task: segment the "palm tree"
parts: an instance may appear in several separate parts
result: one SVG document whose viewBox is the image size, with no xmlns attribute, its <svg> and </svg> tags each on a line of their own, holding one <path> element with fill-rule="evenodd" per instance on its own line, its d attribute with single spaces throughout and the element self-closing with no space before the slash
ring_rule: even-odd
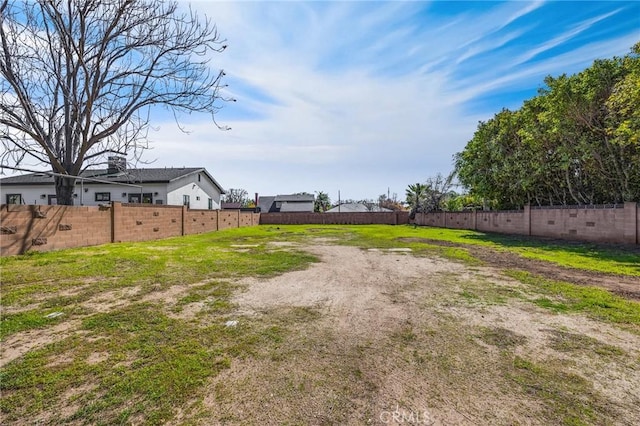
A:
<svg viewBox="0 0 640 426">
<path fill-rule="evenodd" d="M 409 206 L 411 211 L 410 216 L 411 219 L 415 218 L 415 214 L 418 212 L 423 212 L 427 196 L 427 185 L 418 183 L 414 184 L 410 184 L 406 191 L 406 201 Z"/>
</svg>

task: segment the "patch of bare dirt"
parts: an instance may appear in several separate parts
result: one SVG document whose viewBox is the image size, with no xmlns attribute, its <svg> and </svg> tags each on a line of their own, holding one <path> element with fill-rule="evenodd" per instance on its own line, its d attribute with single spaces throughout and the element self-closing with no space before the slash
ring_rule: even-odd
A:
<svg viewBox="0 0 640 426">
<path fill-rule="evenodd" d="M 68 320 L 56 325 L 45 329 L 38 329 L 30 330 L 12 335 L 2 342 L 2 348 L 0 358 L 0 367 L 2 367 L 33 349 L 38 348 L 62 339 L 69 336 L 77 329 L 80 324 L 80 320 Z"/>
<path fill-rule="evenodd" d="M 518 269 L 553 280 L 568 282 L 580 285 L 593 286 L 603 288 L 623 297 L 635 300 L 640 300 L 640 278 L 635 277 L 574 269 L 535 259 L 529 259 L 512 252 L 494 250 L 488 247 L 460 244 L 451 242 L 421 238 L 404 238 L 399 241 L 422 242 L 435 245 L 461 247 L 467 249 L 473 256 L 494 267 L 508 269 Z"/>
<path fill-rule="evenodd" d="M 61 340 L 79 331 L 78 328 L 84 315 L 73 319 L 65 319 L 59 324 L 49 328 L 30 330 L 13 334 L 1 343 L 0 366 L 1 367 L 25 354 L 31 350 L 43 347 L 48 344 Z M 80 306 L 87 309 L 93 313 L 105 313 L 132 304 L 132 299 L 140 297 L 141 287 L 127 287 L 125 288 L 102 292 L 81 303 Z M 150 302 L 160 302 L 169 306 L 173 305 L 181 295 L 185 294 L 192 287 L 199 284 L 190 285 L 176 285 L 163 290 L 156 290 L 142 296 L 139 300 Z M 191 319 L 195 317 L 199 309 L 198 304 L 186 308 L 182 314 L 173 316 Z M 3 314 L 7 314 L 9 310 L 3 306 Z M 59 294 L 73 294 L 65 290 Z"/>
<path fill-rule="evenodd" d="M 108 312 L 131 303 L 131 298 L 136 296 L 140 292 L 140 287 L 127 287 L 125 288 L 102 292 L 86 301 L 80 305 L 96 313 L 103 313 Z"/>
<path fill-rule="evenodd" d="M 234 361 L 230 367 L 210 382 L 204 404 L 211 414 L 205 423 L 272 425 L 286 423 L 359 425 L 364 424 L 409 424 L 451 425 L 498 424 L 548 424 L 547 404 L 533 395 L 523 393 L 504 371 L 511 363 L 504 351 L 541 364 L 562 365 L 589 382 L 607 410 L 622 424 L 640 424 L 640 414 L 634 407 L 640 406 L 640 369 L 631 367 L 640 360 L 640 336 L 578 316 L 560 316 L 523 301 L 500 305 L 477 303 L 469 306 L 460 296 L 461 284 L 474 280 L 493 286 L 518 289 L 521 284 L 502 275 L 493 267 L 468 268 L 461 264 L 438 258 L 417 258 L 409 254 L 372 251 L 340 246 L 315 246 L 307 249 L 323 260 L 306 270 L 291 272 L 275 278 L 242 280 L 245 291 L 236 295 L 237 315 L 267 323 L 293 309 L 306 308 L 321 313 L 319 319 L 287 323 L 292 333 L 276 348 L 265 348 L 263 356 Z M 586 349 L 564 352 L 553 349 L 554 330 L 561 330 L 590 339 L 591 344 L 614 349 L 612 359 L 596 357 Z M 486 343 L 478 337 L 484 330 L 496 330 L 501 347 Z"/>
</svg>

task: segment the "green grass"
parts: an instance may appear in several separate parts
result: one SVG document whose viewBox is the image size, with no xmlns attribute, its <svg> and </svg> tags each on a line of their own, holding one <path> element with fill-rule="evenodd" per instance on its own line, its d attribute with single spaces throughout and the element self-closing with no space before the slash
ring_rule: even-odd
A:
<svg viewBox="0 0 640 426">
<path fill-rule="evenodd" d="M 92 315 L 83 321 L 81 329 L 85 338 L 71 337 L 31 353 L 22 359 L 9 365 L 2 373 L 2 388 L 4 396 L 1 407 L 9 419 L 29 418 L 44 408 L 60 402 L 61 396 L 79 386 L 88 387 L 87 391 L 73 397 L 78 409 L 67 417 L 54 418 L 60 422 L 77 421 L 93 424 L 128 423 L 142 415 L 146 424 L 163 424 L 175 415 L 175 410 L 203 397 L 202 388 L 209 379 L 230 366 L 232 357 L 258 351 L 270 342 L 281 343 L 283 333 L 277 325 L 252 323 L 246 320 L 236 328 L 226 328 L 221 321 L 204 326 L 168 317 L 162 311 L 162 306 L 148 303 L 138 303 L 111 312 Z M 97 363 L 90 362 L 90 354 L 107 354 Z M 59 358 L 67 362 L 55 363 Z"/>
<path fill-rule="evenodd" d="M 59 317 L 49 318 L 46 316 L 54 312 L 50 311 L 45 311 L 38 309 L 20 312 L 15 314 L 2 315 L 0 319 L 0 340 L 4 340 L 6 336 L 22 331 L 26 330 L 46 327 L 54 324 L 58 322 L 63 318 Z"/>
<path fill-rule="evenodd" d="M 47 411 L 49 423 L 114 424 L 163 424 L 174 419 L 178 408 L 189 418 L 207 418 L 201 407 L 207 383 L 234 363 L 251 357 L 285 364 L 288 356 L 302 356 L 302 352 L 287 352 L 293 340 L 302 348 L 307 335 L 295 335 L 296 329 L 321 317 L 320 310 L 308 307 L 281 308 L 262 313 L 261 318 L 229 317 L 233 311 L 232 297 L 239 285 L 230 280 L 251 276 L 268 277 L 307 267 L 319 259 L 295 246 L 279 247 L 269 243 L 281 241 L 311 245 L 315 238 L 331 239 L 336 244 L 383 249 L 409 247 L 415 256 L 441 256 L 471 265 L 479 264 L 466 247 L 473 245 L 509 251 L 583 269 L 639 275 L 636 254 L 585 245 L 546 245 L 540 242 L 489 236 L 477 232 L 403 226 L 261 226 L 141 243 L 127 243 L 2 258 L 2 306 L 12 306 L 11 314 L 1 316 L 0 340 L 28 330 L 45 329 L 73 320 L 82 325 L 54 342 L 30 352 L 0 369 L 1 412 L 9 422 L 35 418 Z M 525 272 L 512 271 L 508 274 L 524 284 L 524 289 L 498 288 L 481 281 L 464 284 L 458 276 L 450 276 L 445 284 L 461 283 L 457 296 L 468 303 L 506 304 L 512 299 L 530 300 L 537 305 L 561 314 L 576 313 L 637 329 L 640 324 L 640 304 L 616 297 L 603 290 L 541 279 Z M 594 394 L 588 384 L 551 366 L 542 366 L 518 357 L 506 369 L 509 379 L 553 406 L 551 417 L 567 424 L 598 422 L 600 407 L 584 407 L 577 393 Z M 409 324 L 390 337 L 394 345 L 408 353 L 408 360 L 420 360 L 421 366 L 436 361 L 444 374 L 456 371 L 453 357 L 429 353 L 434 334 Z M 560 352 L 594 352 L 603 356 L 621 356 L 617 348 L 569 334 L 552 342 Z M 473 337 L 508 352 L 525 341 L 505 328 L 483 328 Z M 135 290 L 136 297 L 104 313 L 85 308 L 84 302 L 100 296 L 119 289 Z M 140 297 L 180 285 L 181 292 L 170 302 L 140 302 Z M 191 303 L 203 305 L 194 318 L 185 319 L 180 315 Z M 352 374 L 360 380 L 364 374 L 356 364 Z M 236 327 L 224 327 L 228 319 L 240 320 Z M 47 319 L 47 314 L 59 311 L 65 315 Z M 466 345 L 468 338 L 460 335 L 456 344 Z M 432 240 L 447 242 L 455 246 L 433 245 Z M 452 340 L 449 332 L 441 342 Z"/>
<path fill-rule="evenodd" d="M 566 372 L 562 365 L 551 363 L 539 364 L 516 355 L 513 359 L 512 369 L 507 369 L 507 377 L 520 386 L 528 394 L 545 402 L 544 410 L 547 420 L 559 425 L 582 425 L 607 423 L 604 419 L 612 414 L 606 403 L 594 388 L 590 381 L 576 374 Z"/>
<path fill-rule="evenodd" d="M 280 251 L 267 249 L 266 244 L 272 236 L 266 229 L 254 228 L 242 228 L 218 233 L 206 234 L 142 243 L 127 243 L 52 252 L 0 258 L 0 267 L 2 271 L 2 303 L 8 305 L 28 305 L 61 291 L 78 291 L 86 297 L 108 289 L 135 286 L 169 287 L 178 284 L 198 282 L 206 279 L 248 276 L 269 276 L 304 267 L 317 260 L 314 256 L 298 250 Z M 248 242 L 260 244 L 249 253 L 240 252 L 231 245 Z"/>
<path fill-rule="evenodd" d="M 81 336 L 74 334 L 29 353 L 4 367 L 0 374 L 0 389 L 3 395 L 0 408 L 8 420 L 31 418 L 57 404 L 72 404 L 66 415 L 52 413 L 51 422 L 78 422 L 88 424 L 123 424 L 142 421 L 147 424 L 162 424 L 174 417 L 176 406 L 197 411 L 204 383 L 227 367 L 233 358 L 250 356 L 274 344 L 281 344 L 285 330 L 278 324 L 252 322 L 244 318 L 237 327 L 226 328 L 224 324 L 232 307 L 230 299 L 236 287 L 226 279 L 250 276 L 270 277 L 288 271 L 304 268 L 318 259 L 302 250 L 271 248 L 268 243 L 274 240 L 273 231 L 257 227 L 142 243 L 127 243 L 2 258 L 2 305 L 26 309 L 2 316 L 0 332 L 2 340 L 22 331 L 49 327 L 74 319 L 82 320 Z M 175 286 L 190 286 L 169 310 L 163 304 L 135 303 L 104 313 L 98 313 L 82 308 L 80 304 L 107 291 L 134 286 L 138 297 Z M 197 321 L 169 317 L 168 313 L 180 313 L 184 306 L 196 302 L 206 303 Z M 65 314 L 56 318 L 46 318 L 54 310 Z M 248 250 L 238 249 L 235 245 L 256 245 Z M 91 360 L 92 354 L 104 354 L 104 359 Z"/>
<path fill-rule="evenodd" d="M 529 286 L 530 291 L 534 296 L 533 302 L 539 306 L 560 313 L 583 313 L 593 318 L 612 323 L 633 325 L 636 330 L 640 323 L 640 303 L 622 298 L 600 288 L 576 285 L 569 283 L 549 280 L 536 276 L 524 271 L 506 271 L 506 274 Z"/>
<path fill-rule="evenodd" d="M 367 248 L 378 248 L 383 249 L 403 247 L 411 248 L 416 254 L 438 254 L 444 257 L 469 263 L 479 263 L 463 246 L 479 246 L 501 251 L 511 251 L 525 258 L 541 260 L 563 266 L 582 270 L 640 277 L 640 250 L 626 250 L 610 246 L 587 243 L 563 242 L 497 234 L 488 234 L 475 231 L 426 227 L 379 225 L 342 226 L 328 225 L 307 225 L 271 226 L 260 226 L 258 234 L 269 233 L 275 238 L 303 241 L 308 237 L 334 237 L 339 244 L 347 244 Z M 248 237 L 247 242 L 259 241 L 259 236 Z M 443 247 L 437 242 L 458 245 L 454 247 Z"/>
<path fill-rule="evenodd" d="M 633 276 L 640 276 L 640 250 L 633 251 L 616 248 L 612 246 L 598 245 L 592 243 L 562 242 L 532 238 L 495 234 L 487 234 L 473 231 L 422 227 L 422 238 L 452 242 L 462 244 L 486 246 L 495 249 L 512 251 L 526 258 L 541 260 L 564 266 L 583 270 Z"/>
</svg>

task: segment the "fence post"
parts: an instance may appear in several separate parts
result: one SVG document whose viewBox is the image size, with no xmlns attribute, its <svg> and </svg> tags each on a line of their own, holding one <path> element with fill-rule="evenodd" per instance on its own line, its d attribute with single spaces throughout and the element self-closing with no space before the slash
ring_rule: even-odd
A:
<svg viewBox="0 0 640 426">
<path fill-rule="evenodd" d="M 120 229 L 119 223 L 121 222 L 122 210 L 122 202 L 111 201 L 111 243 L 120 242 L 120 237 L 119 233 Z"/>
<path fill-rule="evenodd" d="M 624 223 L 623 233 L 624 243 L 631 244 L 639 244 L 638 235 L 638 204 L 635 202 L 625 202 L 624 205 L 623 217 Z"/>
<path fill-rule="evenodd" d="M 182 236 L 186 235 L 186 230 L 187 210 L 187 206 L 185 205 L 183 205 L 181 211 L 181 224 L 182 222 L 181 229 L 181 234 Z"/>
<path fill-rule="evenodd" d="M 523 211 L 524 217 L 523 224 L 524 228 L 523 231 L 524 235 L 532 236 L 531 235 L 531 209 L 530 204 L 526 204 L 524 207 L 524 213 Z"/>
</svg>

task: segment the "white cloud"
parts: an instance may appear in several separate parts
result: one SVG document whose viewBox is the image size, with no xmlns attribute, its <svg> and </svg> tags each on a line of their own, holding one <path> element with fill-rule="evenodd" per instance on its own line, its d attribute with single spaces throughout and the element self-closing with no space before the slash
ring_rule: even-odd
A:
<svg viewBox="0 0 640 426">
<path fill-rule="evenodd" d="M 586 33 L 600 21 L 613 17 L 614 11 L 577 23 L 572 30 L 550 36 L 539 44 L 524 43 L 536 28 L 530 22 L 516 26 L 519 20 L 539 11 L 544 2 L 509 2 L 487 9 L 486 13 L 462 13 L 445 18 L 431 15 L 423 2 L 362 3 L 358 2 L 289 3 L 197 2 L 193 6 L 213 18 L 229 44 L 228 52 L 214 59 L 214 66 L 223 68 L 238 84 L 228 92 L 239 99 L 237 110 L 249 112 L 248 117 L 231 113 L 237 106 L 231 105 L 218 118 L 234 130 L 220 133 L 210 122 L 189 122 L 190 135 L 179 134 L 173 123 L 161 123 L 161 131 L 152 135 L 154 149 L 149 156 L 158 158 L 159 165 L 195 165 L 208 167 L 223 185 L 265 194 L 325 190 L 335 198 L 339 188 L 347 198 L 374 197 L 390 189 L 402 196 L 406 185 L 452 169 L 452 158 L 472 136 L 479 119 L 486 119 L 500 108 L 472 116 L 466 102 L 495 91 L 539 86 L 544 76 L 589 63 L 595 55 L 605 58 L 631 46 L 633 35 L 623 34 L 606 40 L 592 41 L 579 48 L 525 67 L 521 62 L 562 44 L 579 33 Z"/>
</svg>

